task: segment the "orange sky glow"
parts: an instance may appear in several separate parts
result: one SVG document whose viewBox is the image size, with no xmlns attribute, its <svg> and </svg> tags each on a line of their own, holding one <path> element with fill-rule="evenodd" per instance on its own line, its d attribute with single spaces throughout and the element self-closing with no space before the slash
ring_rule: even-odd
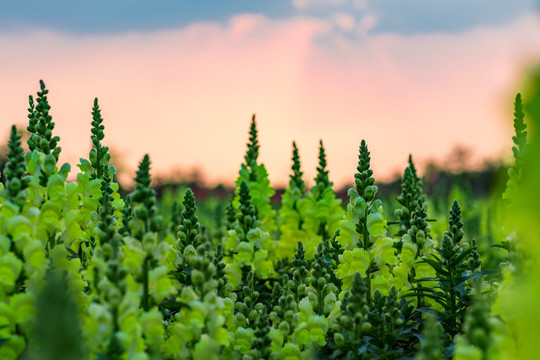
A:
<svg viewBox="0 0 540 360">
<path fill-rule="evenodd" d="M 0 136 L 6 140 L 10 125 L 26 126 L 27 96 L 38 91 L 38 80 L 43 79 L 50 90 L 51 112 L 63 150 L 62 161 L 71 163 L 73 172 L 79 158 L 88 156 L 92 102 L 98 96 L 105 122 L 105 143 L 121 155 L 132 175 L 144 153 L 150 153 L 154 173 L 164 175 L 175 169 L 200 168 L 208 184 L 233 181 L 243 159 L 251 115 L 256 112 L 261 144 L 261 161 L 266 164 L 272 183 L 277 186 L 286 184 L 290 171 L 291 141 L 297 140 L 306 177 L 311 185 L 316 169 L 318 140 L 323 139 L 327 152 L 331 179 L 339 186 L 350 182 L 355 171 L 359 142 L 365 138 L 372 154 L 372 165 L 377 179 L 387 180 L 404 169 L 409 152 L 421 163 L 431 159 L 444 159 L 457 144 L 471 148 L 476 159 L 494 159 L 510 152 L 512 125 L 512 97 L 518 91 L 525 69 L 540 58 L 540 35 L 540 21 L 536 15 L 524 16 L 503 26 L 479 27 L 460 32 L 407 35 L 392 33 L 369 34 L 370 20 L 354 25 L 345 15 L 325 19 L 298 16 L 285 20 L 274 20 L 261 15 L 244 14 L 232 17 L 227 23 L 200 22 L 178 29 L 105 35 L 74 35 L 46 29 L 0 33 Z"/>
</svg>

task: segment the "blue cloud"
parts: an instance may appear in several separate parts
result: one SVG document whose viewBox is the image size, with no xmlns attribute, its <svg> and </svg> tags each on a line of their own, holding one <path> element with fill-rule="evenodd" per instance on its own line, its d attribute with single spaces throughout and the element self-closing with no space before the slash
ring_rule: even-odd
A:
<svg viewBox="0 0 540 360">
<path fill-rule="evenodd" d="M 182 27 L 198 21 L 225 21 L 236 14 L 245 13 L 259 13 L 271 18 L 287 18 L 298 15 L 303 15 L 327 18 L 336 11 L 345 12 L 360 20 L 367 12 L 376 14 L 378 21 L 372 32 L 396 32 L 404 34 L 434 32 L 455 32 L 478 26 L 494 26 L 502 24 L 534 11 L 538 11 L 538 0 L 367 0 L 365 9 L 359 9 L 353 5 L 356 0 L 329 1 L 317 0 L 318 6 L 296 9 L 292 4 L 292 0 L 227 0 L 209 1 L 163 0 L 158 1 L 148 0 L 25 0 L 23 1 L 0 1 L 0 31 L 13 30 L 29 27 L 43 27 L 80 34 L 105 33 L 113 33 L 131 31 L 148 31 Z"/>
<path fill-rule="evenodd" d="M 374 0 L 369 2 L 368 8 L 376 12 L 379 20 L 375 30 L 381 32 L 388 31 L 404 33 L 435 32 L 455 32 L 478 26 L 497 26 L 538 10 L 534 0 L 433 0 Z"/>
<path fill-rule="evenodd" d="M 221 21 L 239 13 L 262 13 L 269 17 L 284 16 L 291 11 L 292 7 L 289 0 L 255 1 L 251 0 L 211 1 L 165 0 L 156 1 L 152 0 L 71 0 L 25 0 L 23 1 L 0 1 L 0 30 L 18 29 L 22 27 L 43 27 L 75 33 L 109 33 L 131 31 L 143 31 L 182 27 L 197 21 Z"/>
</svg>

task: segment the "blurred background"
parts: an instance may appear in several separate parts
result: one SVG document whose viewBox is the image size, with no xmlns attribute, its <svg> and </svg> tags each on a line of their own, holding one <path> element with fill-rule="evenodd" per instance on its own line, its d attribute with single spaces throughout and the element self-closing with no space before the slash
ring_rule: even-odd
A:
<svg viewBox="0 0 540 360">
<path fill-rule="evenodd" d="M 316 172 L 318 140 L 325 141 L 330 175 L 338 190 L 348 187 L 355 172 L 359 142 L 365 138 L 372 153 L 372 166 L 384 196 L 399 193 L 399 178 L 411 153 L 426 183 L 428 194 L 438 189 L 442 197 L 449 197 L 454 186 L 477 196 L 501 189 L 506 179 L 505 165 L 511 158 L 512 100 L 540 56 L 540 17 L 536 1 L 450 0 L 296 0 L 208 2 L 151 1 L 143 0 L 44 1 L 30 0 L 23 2 L 0 1 L 0 137 L 6 139 L 12 123 L 25 128 L 28 94 L 35 94 L 42 78 L 50 90 L 51 111 L 62 149 L 61 162 L 70 162 L 74 175 L 79 157 L 87 157 L 90 146 L 91 109 L 94 97 L 98 96 L 105 121 L 105 144 L 109 146 L 123 186 L 130 187 L 138 161 L 149 152 L 158 191 L 167 184 L 183 184 L 194 187 L 199 198 L 211 193 L 229 193 L 243 157 L 251 115 L 256 113 L 261 145 L 260 159 L 267 167 L 274 188 L 286 187 L 290 171 L 291 141 L 297 141 L 307 182 L 311 186 Z"/>
</svg>

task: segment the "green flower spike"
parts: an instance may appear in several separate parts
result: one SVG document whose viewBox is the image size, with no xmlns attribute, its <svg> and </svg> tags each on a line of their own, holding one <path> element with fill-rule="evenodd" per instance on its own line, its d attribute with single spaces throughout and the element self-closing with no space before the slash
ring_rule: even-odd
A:
<svg viewBox="0 0 540 360">
<path fill-rule="evenodd" d="M 7 156 L 8 160 L 4 169 L 4 173 L 6 180 L 6 189 L 12 202 L 21 206 L 25 201 L 25 190 L 28 186 L 31 178 L 23 176 L 26 172 L 26 167 L 23 152 L 21 145 L 21 137 L 18 133 L 16 127 L 12 126 L 8 143 L 8 151 Z"/>
<path fill-rule="evenodd" d="M 527 132 L 526 130 L 527 126 L 524 121 L 524 115 L 521 95 L 518 93 L 516 96 L 514 106 L 514 124 L 515 134 L 512 138 L 514 145 L 512 149 L 515 161 L 514 165 L 508 169 L 508 179 L 505 191 L 502 197 L 512 203 L 518 198 L 519 191 L 519 187 L 522 181 L 523 171 L 525 170 L 524 157 L 527 145 Z"/>
<path fill-rule="evenodd" d="M 376 352 L 386 354 L 380 358 L 402 358 L 404 348 L 397 343 L 399 338 L 403 336 L 402 326 L 405 323 L 398 298 L 398 293 L 395 287 L 392 286 L 387 297 L 382 295 L 380 291 L 376 290 L 373 296 L 373 304 L 369 316 L 369 320 L 373 327 L 370 334 L 372 337 L 371 343 L 379 348 Z"/>
<path fill-rule="evenodd" d="M 253 169 L 257 167 L 258 163 L 258 159 L 260 146 L 258 140 L 258 132 L 256 126 L 255 117 L 255 113 L 252 117 L 252 121 L 250 127 L 249 136 L 248 149 L 244 157 L 245 163 L 249 168 Z M 256 181 L 256 174 L 252 171 L 250 174 L 250 181 Z"/>
<path fill-rule="evenodd" d="M 239 208 L 240 212 L 237 216 L 237 220 L 242 228 L 244 237 L 243 240 L 248 241 L 246 236 L 249 231 L 257 227 L 259 222 L 257 219 L 257 211 L 255 207 L 251 202 L 251 198 L 249 190 L 248 185 L 245 181 L 240 182 L 239 198 L 240 205 Z"/>
<path fill-rule="evenodd" d="M 103 261 L 107 263 L 106 274 L 100 274 L 106 276 L 114 288 L 110 288 L 103 294 L 106 301 L 111 307 L 112 320 L 114 331 L 110 336 L 106 348 L 107 358 L 113 360 L 121 360 L 125 351 L 119 339 L 120 330 L 119 323 L 119 309 L 122 298 L 119 294 L 124 294 L 126 290 L 126 279 L 127 271 L 122 267 L 121 260 L 121 248 L 123 244 L 122 237 L 116 230 L 117 224 L 113 202 L 111 183 L 111 179 L 108 172 L 104 172 L 101 182 L 101 189 L 102 195 L 99 200 L 101 205 L 99 212 L 100 220 L 98 224 L 98 233 L 100 240 L 100 251 L 95 255 L 96 257 L 103 256 Z M 96 285 L 97 292 L 101 291 L 100 287 Z"/>
<path fill-rule="evenodd" d="M 178 229 L 182 222 L 182 210 L 183 212 L 182 206 L 175 199 L 172 203 L 170 212 L 170 216 L 169 231 L 174 234 L 177 233 Z"/>
<path fill-rule="evenodd" d="M 237 210 L 234 206 L 232 201 L 228 203 L 226 207 L 226 216 L 227 224 L 226 226 L 227 230 L 232 230 L 234 227 L 235 223 L 237 219 Z"/>
<path fill-rule="evenodd" d="M 407 233 L 411 228 L 411 220 L 414 215 L 414 213 L 418 208 L 418 200 L 422 198 L 423 195 L 421 186 L 421 181 L 416 174 L 416 171 L 412 162 L 412 158 L 409 158 L 410 166 L 405 169 L 402 179 L 402 190 L 401 194 L 397 199 L 398 203 L 403 207 L 400 209 L 396 209 L 395 213 L 399 220 L 400 229 L 397 235 L 401 236 Z"/>
<path fill-rule="evenodd" d="M 266 306 L 263 305 L 261 310 L 258 313 L 257 319 L 254 325 L 254 335 L 255 335 L 253 340 L 252 349 L 249 354 L 255 359 L 269 359 L 269 357 L 272 352 L 271 345 L 272 341 L 269 335 L 270 329 L 268 315 Z"/>
<path fill-rule="evenodd" d="M 228 284 L 228 276 L 226 275 L 224 259 L 223 247 L 220 242 L 217 246 L 215 256 L 214 254 L 213 264 L 215 268 L 214 278 L 217 282 L 217 292 L 218 296 L 222 297 L 226 297 L 230 294 L 231 288 Z"/>
<path fill-rule="evenodd" d="M 47 97 L 48 91 L 41 79 L 40 84 L 41 91 L 37 93 L 38 97 L 37 102 L 37 106 L 34 107 L 34 100 L 32 96 L 29 96 L 29 124 L 27 128 L 31 135 L 27 141 L 30 151 L 26 156 L 28 162 L 32 157 L 31 152 L 36 151 L 40 152 L 45 155 L 40 167 L 39 176 L 39 182 L 41 186 L 47 186 L 49 177 L 53 175 L 58 171 L 56 167 L 61 150 L 57 145 L 60 139 L 58 136 L 52 136 L 52 131 L 55 125 L 49 112 L 50 108 Z M 60 171 L 65 177 L 69 171 L 69 165 L 65 164 Z"/>
<path fill-rule="evenodd" d="M 301 166 L 299 154 L 297 146 L 293 140 L 293 152 L 292 159 L 293 163 L 292 168 L 293 173 L 289 176 L 290 178 L 289 183 L 289 187 L 294 188 L 298 188 L 302 194 L 305 190 L 305 183 L 303 179 L 303 173 L 301 170 Z"/>
<path fill-rule="evenodd" d="M 98 213 L 100 217 L 100 221 L 98 225 L 99 231 L 99 235 L 102 245 L 107 242 L 110 242 L 116 232 L 116 219 L 114 213 L 116 209 L 112 204 L 114 199 L 112 195 L 114 191 L 111 187 L 111 179 L 107 171 L 105 172 L 101 182 L 101 189 L 102 195 L 99 199 L 100 206 L 98 209 Z"/>
<path fill-rule="evenodd" d="M 299 302 L 306 294 L 306 279 L 308 275 L 309 269 L 309 263 L 305 259 L 305 252 L 302 244 L 299 240 L 297 249 L 294 257 L 291 262 L 291 270 L 292 274 L 289 286 L 296 298 L 296 302 Z"/>
<path fill-rule="evenodd" d="M 133 217 L 139 221 L 139 226 L 137 230 L 133 235 L 141 239 L 144 234 L 148 232 L 158 232 L 162 218 L 158 215 L 156 205 L 157 202 L 154 190 L 150 188 L 151 180 L 150 171 L 150 163 L 149 156 L 146 154 L 140 164 L 137 172 L 136 172 L 134 192 L 130 195 L 133 206 Z"/>
<path fill-rule="evenodd" d="M 41 91 L 37 93 L 38 97 L 37 101 L 37 105 L 34 109 L 34 100 L 32 96 L 29 96 L 29 124 L 27 129 L 31 134 L 28 143 L 30 151 L 38 150 L 46 155 L 51 154 L 54 156 L 57 162 L 62 148 L 56 146 L 60 139 L 58 136 L 52 137 L 52 131 L 56 124 L 52 121 L 52 117 L 49 113 L 50 107 L 47 96 L 49 90 L 46 89 L 44 82 L 40 79 L 40 85 Z"/>
<path fill-rule="evenodd" d="M 410 222 L 410 228 L 407 233 L 412 241 L 417 247 L 417 252 L 416 256 L 417 258 L 422 255 L 424 255 L 424 245 L 432 239 L 430 233 L 431 229 L 427 221 L 427 214 L 424 203 L 421 197 L 419 197 L 416 202 L 415 209 Z"/>
<path fill-rule="evenodd" d="M 196 211 L 195 198 L 192 190 L 188 188 L 185 193 L 183 203 L 184 210 L 182 212 L 182 222 L 178 229 L 179 247 L 182 254 L 185 248 L 190 245 L 196 250 L 201 243 L 201 238 L 199 234 L 200 228 L 199 218 L 196 215 Z"/>
<path fill-rule="evenodd" d="M 261 221 L 263 230 L 271 232 L 276 228 L 276 214 L 271 205 L 270 200 L 271 196 L 273 196 L 275 192 L 270 185 L 267 171 L 264 164 L 258 162 L 259 152 L 260 147 L 258 139 L 258 134 L 255 119 L 255 115 L 253 115 L 249 135 L 249 140 L 247 146 L 247 151 L 240 169 L 238 178 L 235 183 L 237 187 L 235 192 L 235 196 L 233 205 L 239 207 L 239 191 L 241 182 L 244 181 L 247 183 L 253 204 L 257 210 L 257 216 Z"/>
<path fill-rule="evenodd" d="M 305 213 L 301 210 L 305 189 L 305 183 L 302 178 L 303 174 L 301 167 L 299 154 L 295 142 L 293 142 L 292 168 L 292 172 L 289 176 L 289 184 L 282 196 L 281 206 L 279 212 L 279 223 L 280 235 L 278 249 L 278 257 L 284 260 L 288 260 L 294 255 L 297 241 L 301 241 L 305 244 L 309 244 L 309 233 L 303 228 Z"/>
<path fill-rule="evenodd" d="M 254 289 L 254 282 L 255 280 L 253 272 L 249 272 L 247 276 L 247 285 L 243 287 L 242 292 L 238 298 L 238 300 L 235 305 L 237 312 L 235 319 L 239 327 L 253 327 L 258 317 L 258 311 L 262 310 L 264 305 L 259 301 L 259 292 Z"/>
<path fill-rule="evenodd" d="M 341 199 L 336 198 L 332 183 L 329 178 L 329 172 L 327 169 L 326 155 L 322 140 L 319 143 L 319 162 L 315 179 L 315 184 L 299 202 L 299 208 L 304 222 L 301 227 L 306 231 L 309 240 L 304 243 L 306 250 L 307 258 L 312 259 L 320 242 L 326 243 L 339 226 L 340 221 L 343 217 L 343 210 L 341 204 Z"/>
<path fill-rule="evenodd" d="M 330 303 L 326 303 L 330 296 L 333 301 L 337 300 L 338 289 L 342 284 L 334 275 L 335 266 L 332 261 L 327 260 L 325 248 L 323 244 L 319 244 L 318 250 L 311 265 L 311 271 L 309 276 L 305 281 L 315 290 L 316 296 L 316 302 L 313 307 L 314 311 L 317 315 L 327 315 L 331 310 Z"/>
<path fill-rule="evenodd" d="M 127 195 L 124 202 L 124 207 L 122 210 L 122 226 L 119 230 L 119 233 L 124 236 L 128 236 L 131 235 L 131 231 L 129 227 L 129 223 L 133 220 L 133 209 L 130 195 Z"/>
<path fill-rule="evenodd" d="M 358 195 L 363 198 L 366 202 L 370 202 L 374 199 L 377 192 L 377 186 L 374 186 L 375 179 L 372 176 L 373 172 L 370 168 L 370 153 L 364 140 L 362 140 L 359 150 L 357 172 L 354 176 L 355 180 L 355 189 Z"/>
<path fill-rule="evenodd" d="M 297 311 L 298 313 L 298 304 L 288 282 L 284 280 L 283 287 L 280 283 L 276 283 L 273 288 L 272 295 L 272 303 L 273 307 L 270 316 L 274 328 L 279 329 L 280 332 L 286 337 L 293 333 L 296 324 L 298 320 Z"/>
<path fill-rule="evenodd" d="M 366 280 L 360 273 L 356 273 L 353 278 L 351 289 L 346 292 L 341 303 L 341 314 L 333 328 L 334 337 L 334 341 L 336 349 L 330 358 L 335 359 L 358 359 L 358 349 L 365 343 L 364 334 L 369 332 L 372 326 L 368 319 L 370 309 L 367 302 L 368 286 L 367 288 Z"/>
<path fill-rule="evenodd" d="M 412 154 L 409 154 L 408 162 L 411 173 L 415 186 L 415 190 L 416 194 L 415 194 L 417 198 L 425 196 L 424 195 L 423 188 L 423 184 L 421 178 L 418 176 L 416 168 L 412 158 Z"/>
<path fill-rule="evenodd" d="M 145 155 L 139 166 L 135 179 L 135 186 L 134 190 L 130 195 L 133 208 L 133 214 L 129 226 L 131 234 L 142 247 L 144 255 L 142 261 L 142 270 L 138 280 L 142 285 L 143 293 L 141 299 L 141 306 L 146 312 L 154 305 L 161 302 L 162 298 L 167 294 L 174 293 L 175 289 L 172 287 L 168 288 L 170 281 L 166 276 L 163 276 L 167 271 L 165 264 L 158 265 L 162 260 L 159 254 L 168 252 L 168 245 L 163 244 L 158 238 L 158 234 L 163 221 L 161 215 L 158 214 L 156 203 L 157 203 L 155 192 L 150 186 L 151 182 L 150 171 L 150 161 L 148 155 Z"/>
<path fill-rule="evenodd" d="M 471 241 L 471 251 L 466 263 L 467 267 L 468 267 L 469 273 L 473 274 L 479 272 L 481 269 L 482 260 L 481 259 L 480 254 L 478 250 L 478 245 L 476 239 L 473 238 Z"/>
<path fill-rule="evenodd" d="M 394 253 L 394 241 L 390 238 L 386 237 L 387 223 L 384 217 L 381 199 L 376 199 L 377 188 L 374 184 L 373 172 L 370 168 L 370 153 L 364 140 L 362 140 L 359 149 L 357 172 L 354 176 L 354 188 L 349 189 L 348 194 L 350 198 L 345 219 L 340 222 L 340 232 L 336 239 L 345 249 L 339 259 L 340 263 L 336 272 L 337 277 L 343 280 L 343 286 L 346 290 L 350 285 L 354 274 L 358 272 L 367 277 L 367 301 L 370 302 L 372 291 L 372 279 L 375 283 L 374 288 L 378 287 L 386 293 L 390 288 L 387 270 L 393 266 L 397 260 Z"/>
<path fill-rule="evenodd" d="M 93 120 L 91 123 L 92 127 L 91 131 L 92 133 L 91 140 L 93 146 L 89 154 L 89 159 L 94 172 L 91 177 L 93 179 L 97 178 L 101 179 L 108 170 L 110 161 L 110 155 L 108 152 L 109 148 L 101 144 L 101 142 L 104 138 L 104 128 L 103 121 L 97 98 L 95 98 L 92 112 Z"/>
<path fill-rule="evenodd" d="M 521 159 L 525 149 L 527 140 L 527 132 L 526 130 L 527 126 L 524 122 L 524 116 L 522 100 L 521 96 L 518 92 L 515 99 L 514 114 L 514 122 L 515 136 L 511 137 L 515 145 L 512 149 L 516 162 L 519 162 Z M 521 168 L 520 164 L 517 166 Z"/>
<path fill-rule="evenodd" d="M 327 169 L 327 164 L 325 151 L 322 140 L 320 140 L 319 145 L 319 156 L 318 154 L 319 163 L 317 169 L 317 175 L 315 179 L 317 190 L 318 188 L 317 196 L 317 200 L 321 199 L 323 195 L 324 190 L 328 187 L 332 185 L 329 179 L 329 172 Z"/>
</svg>

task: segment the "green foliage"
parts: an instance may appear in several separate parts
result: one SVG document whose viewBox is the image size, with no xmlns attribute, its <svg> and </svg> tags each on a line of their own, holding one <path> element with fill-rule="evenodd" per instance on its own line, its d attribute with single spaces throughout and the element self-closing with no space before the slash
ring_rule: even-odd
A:
<svg viewBox="0 0 540 360">
<path fill-rule="evenodd" d="M 473 351 L 475 350 L 481 354 L 486 354 L 482 357 L 487 360 L 487 354 L 489 353 L 490 343 L 492 341 L 491 330 L 491 325 L 489 321 L 490 314 L 490 310 L 486 303 L 485 299 L 478 299 L 474 301 L 468 310 L 466 315 L 463 327 L 463 337 L 465 341 L 457 346 L 456 353 L 459 357 L 459 354 L 465 351 Z M 467 342 L 469 346 L 469 349 L 465 350 L 466 346 Z"/>
<path fill-rule="evenodd" d="M 452 338 L 459 333 L 463 324 L 465 313 L 471 302 L 471 287 L 466 282 L 473 277 L 472 271 L 479 266 L 474 250 L 470 245 L 462 242 L 464 236 L 461 209 L 457 201 L 454 201 L 450 213 L 448 230 L 443 237 L 440 248 L 435 248 L 437 254 L 422 260 L 432 266 L 436 273 L 435 280 L 438 282 L 438 288 L 418 287 L 414 290 L 418 293 L 422 293 L 434 300 L 444 309 L 437 313 L 446 333 Z M 433 281 L 434 279 L 428 278 L 423 280 Z"/>
<path fill-rule="evenodd" d="M 85 359 L 84 346 L 81 337 L 78 318 L 77 303 L 73 297 L 68 293 L 68 283 L 66 279 L 66 274 L 59 273 L 56 269 L 50 268 L 45 277 L 45 283 L 43 288 L 37 299 L 36 314 L 36 322 L 30 344 L 31 359 L 48 360 L 76 360 Z"/>
<path fill-rule="evenodd" d="M 35 105 L 31 96 L 29 113 L 30 149 L 24 156 L 15 126 L 11 129 L 4 183 L 0 184 L 0 359 L 126 359 L 145 360 L 216 359 L 235 360 L 262 359 L 441 359 L 504 359 L 524 352 L 534 331 L 521 325 L 530 322 L 524 313 L 536 314 L 536 302 L 522 303 L 514 295 L 538 290 L 534 275 L 539 265 L 525 252 L 538 246 L 529 238 L 535 231 L 511 234 L 504 244 L 518 257 L 502 262 L 502 274 L 493 281 L 485 278 L 486 248 L 507 232 L 487 209 L 496 208 L 498 203 L 464 201 L 464 213 L 456 200 L 452 205 L 446 233 L 436 222 L 431 229 L 426 209 L 429 202 L 411 157 L 404 172 L 397 216 L 399 225 L 396 238 L 387 237 L 387 223 L 371 167 L 371 155 L 364 140 L 359 147 L 358 164 L 345 215 L 333 189 L 322 141 L 314 186 L 306 192 L 298 149 L 293 142 L 290 182 L 279 205 L 278 234 L 275 213 L 269 202 L 273 194 L 265 167 L 258 161 L 260 146 L 254 117 L 251 124 L 247 151 L 236 184 L 234 201 L 208 203 L 195 197 L 192 190 L 166 192 L 159 201 L 152 187 L 148 154 L 141 160 L 132 194 L 120 197 L 107 147 L 103 146 L 104 127 L 98 102 L 94 100 L 90 158 L 80 162 L 76 181 L 66 181 L 69 165 L 56 169 L 58 149 L 44 83 Z M 514 175 L 510 174 L 508 198 L 515 205 L 529 170 L 525 164 L 526 138 L 523 109 L 519 95 L 515 103 Z M 466 237 L 464 223 L 472 219 L 478 223 L 466 229 L 474 238 Z M 509 214 L 528 215 L 515 206 Z M 490 219 L 479 225 L 479 214 Z M 467 201 L 467 192 L 454 192 Z"/>
<path fill-rule="evenodd" d="M 432 360 L 445 358 L 444 353 L 444 346 L 445 342 L 443 329 L 441 325 L 433 315 L 428 315 L 425 323 L 425 327 L 420 342 L 420 348 L 415 358 L 418 360 Z"/>
<path fill-rule="evenodd" d="M 391 287 L 386 297 L 377 289 L 370 300 L 369 296 L 367 281 L 360 273 L 355 273 L 351 288 L 346 292 L 341 303 L 341 313 L 333 330 L 336 350 L 332 354 L 331 358 L 346 359 L 354 359 L 362 357 L 381 359 L 398 359 L 408 356 L 413 351 L 410 345 L 414 343 L 412 339 L 415 335 L 405 326 L 409 319 L 404 316 L 408 313 L 407 304 L 398 300 L 398 292 L 395 287 Z"/>
</svg>

